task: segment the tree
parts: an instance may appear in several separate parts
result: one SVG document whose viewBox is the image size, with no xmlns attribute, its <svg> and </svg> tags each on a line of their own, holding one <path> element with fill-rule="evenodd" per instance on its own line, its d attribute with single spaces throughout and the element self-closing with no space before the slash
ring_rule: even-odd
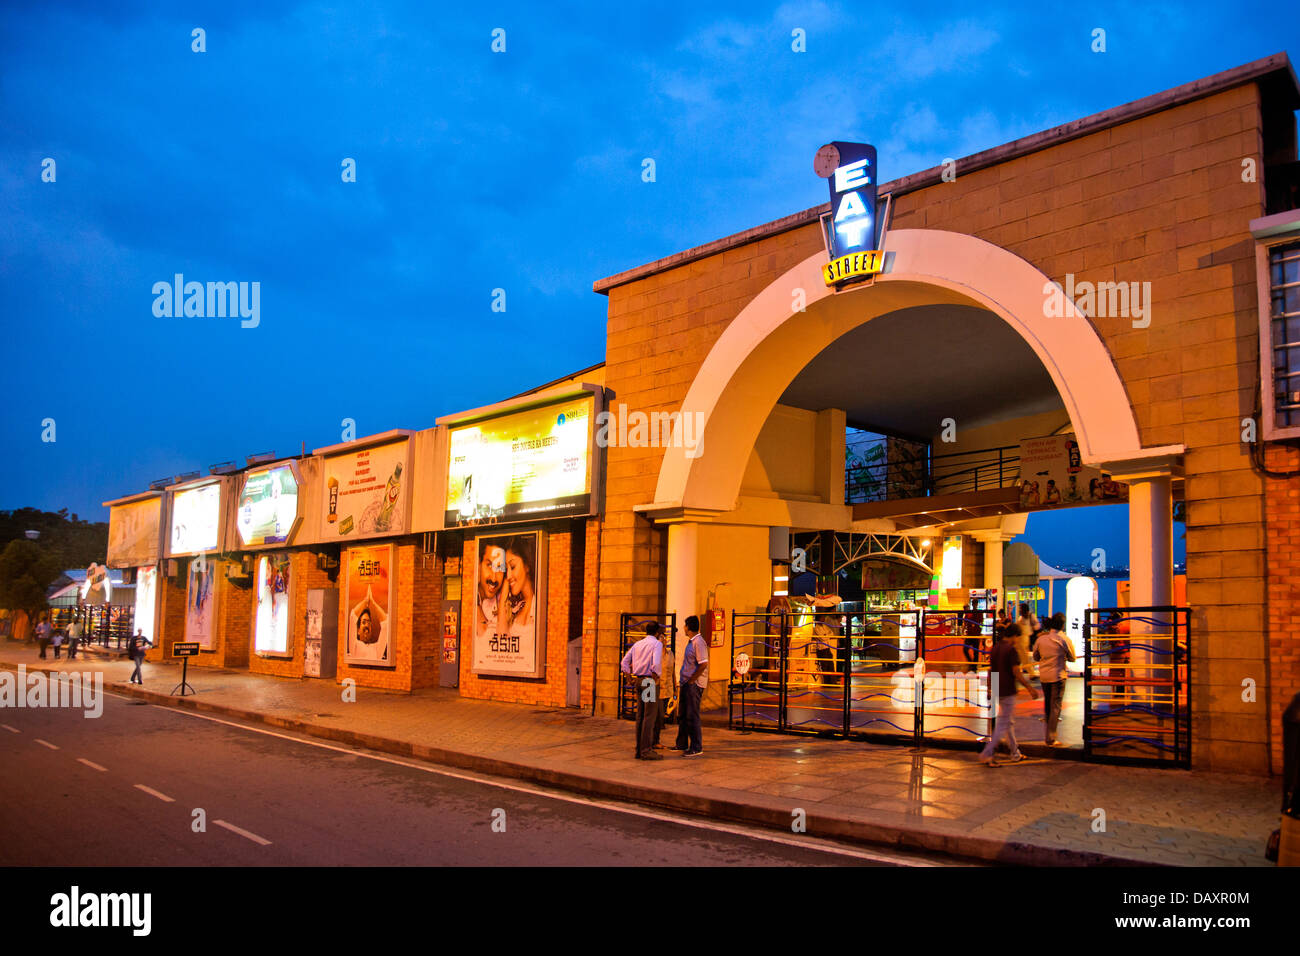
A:
<svg viewBox="0 0 1300 956">
<path fill-rule="evenodd" d="M 15 610 L 24 610 L 33 615 L 46 607 L 45 591 L 63 570 L 60 563 L 35 542 L 23 539 L 14 539 L 0 553 L 0 606 Z"/>
</svg>

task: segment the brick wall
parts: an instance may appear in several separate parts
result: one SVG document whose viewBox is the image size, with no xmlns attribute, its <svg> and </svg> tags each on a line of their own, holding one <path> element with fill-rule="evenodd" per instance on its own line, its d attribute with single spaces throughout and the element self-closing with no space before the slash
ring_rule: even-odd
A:
<svg viewBox="0 0 1300 956">
<path fill-rule="evenodd" d="M 1262 214 L 1262 184 L 1241 182 L 1242 159 L 1253 158 L 1262 169 L 1258 89 L 1249 84 L 977 171 L 895 198 L 892 227 L 941 229 L 974 235 L 1016 253 L 1059 282 L 1070 272 L 1080 281 L 1150 282 L 1153 313 L 1149 328 L 1135 330 L 1129 317 L 1093 318 L 1126 387 L 1144 445 L 1186 444 L 1188 599 L 1193 608 L 1193 758 L 1199 767 L 1260 772 L 1268 768 L 1269 727 L 1263 710 L 1240 701 L 1241 678 L 1265 671 L 1263 487 L 1240 440 L 1240 420 L 1253 412 L 1258 355 L 1254 249 L 1247 222 Z M 789 268 L 824 248 L 818 225 L 812 224 L 660 272 L 609 291 L 606 382 L 631 409 L 677 410 L 709 349 L 729 323 L 757 293 Z M 610 447 L 608 465 L 596 674 L 600 713 L 612 712 L 615 699 L 619 611 L 661 608 L 664 594 L 664 533 L 631 510 L 653 500 L 663 450 Z"/>
<path fill-rule="evenodd" d="M 185 577 L 179 575 L 179 580 L 159 574 L 158 594 L 161 605 L 158 634 L 155 638 L 155 647 L 149 649 L 146 656 L 148 660 L 157 661 L 170 656 L 171 646 L 176 640 L 184 640 L 186 594 Z M 167 561 L 162 563 L 162 572 L 167 570 Z M 197 657 L 192 663 L 200 663 Z"/>
<path fill-rule="evenodd" d="M 1267 697 L 1261 680 L 1257 701 L 1258 705 L 1267 707 L 1268 721 L 1273 728 L 1280 730 L 1282 714 L 1295 694 L 1300 692 L 1300 476 L 1285 478 L 1269 478 L 1264 481 L 1266 526 L 1268 585 L 1268 611 L 1267 634 L 1270 669 Z M 1300 470 L 1300 450 L 1293 446 L 1269 444 L 1265 451 L 1265 466 L 1272 470 L 1284 472 Z M 1270 752 L 1272 772 L 1279 773 L 1283 770 L 1282 739 L 1280 733 L 1273 733 Z"/>
</svg>

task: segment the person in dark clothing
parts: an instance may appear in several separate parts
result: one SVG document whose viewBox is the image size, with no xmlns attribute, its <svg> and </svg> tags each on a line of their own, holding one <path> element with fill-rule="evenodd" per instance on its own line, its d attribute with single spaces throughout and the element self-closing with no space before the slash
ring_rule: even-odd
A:
<svg viewBox="0 0 1300 956">
<path fill-rule="evenodd" d="M 134 669 L 130 679 L 132 683 L 143 684 L 141 667 L 145 657 L 147 647 L 153 646 L 143 634 L 142 629 L 137 629 L 137 632 L 128 639 L 127 648 L 128 658 L 134 662 Z"/>
</svg>

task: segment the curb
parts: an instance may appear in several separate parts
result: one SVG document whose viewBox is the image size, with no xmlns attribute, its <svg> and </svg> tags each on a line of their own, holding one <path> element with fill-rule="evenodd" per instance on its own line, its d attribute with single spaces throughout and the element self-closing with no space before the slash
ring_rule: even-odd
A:
<svg viewBox="0 0 1300 956">
<path fill-rule="evenodd" d="M 193 696 L 175 697 L 127 684 L 104 680 L 115 692 L 163 706 L 213 713 L 380 752 L 511 779 L 531 781 L 590 796 L 599 796 L 728 822 L 755 825 L 786 833 L 790 832 L 790 810 L 699 793 L 684 793 L 653 786 L 600 779 L 553 767 L 540 766 L 420 744 L 197 699 Z M 1047 847 L 1020 841 L 944 833 L 919 827 L 878 824 L 863 819 L 808 813 L 808 830 L 822 837 L 860 845 L 936 853 L 975 862 L 1028 866 L 1097 866 L 1162 867 L 1166 864 L 1102 853 Z M 60 672 L 51 668 L 26 666 L 27 671 Z M 18 669 L 16 664 L 0 661 L 0 669 Z"/>
</svg>

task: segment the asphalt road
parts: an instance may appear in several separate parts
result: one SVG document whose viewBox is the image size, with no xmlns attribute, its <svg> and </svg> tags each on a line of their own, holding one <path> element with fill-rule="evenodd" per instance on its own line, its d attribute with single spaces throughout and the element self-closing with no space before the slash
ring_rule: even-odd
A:
<svg viewBox="0 0 1300 956">
<path fill-rule="evenodd" d="M 598 802 L 517 781 L 501 781 L 278 732 L 213 719 L 106 694 L 102 717 L 88 720 L 78 708 L 0 708 L 0 865 L 10 866 L 545 865 L 789 866 L 938 864 L 894 851 L 845 847 L 808 838 L 676 816 L 643 808 Z M 205 832 L 194 830 L 201 815 Z"/>
</svg>

